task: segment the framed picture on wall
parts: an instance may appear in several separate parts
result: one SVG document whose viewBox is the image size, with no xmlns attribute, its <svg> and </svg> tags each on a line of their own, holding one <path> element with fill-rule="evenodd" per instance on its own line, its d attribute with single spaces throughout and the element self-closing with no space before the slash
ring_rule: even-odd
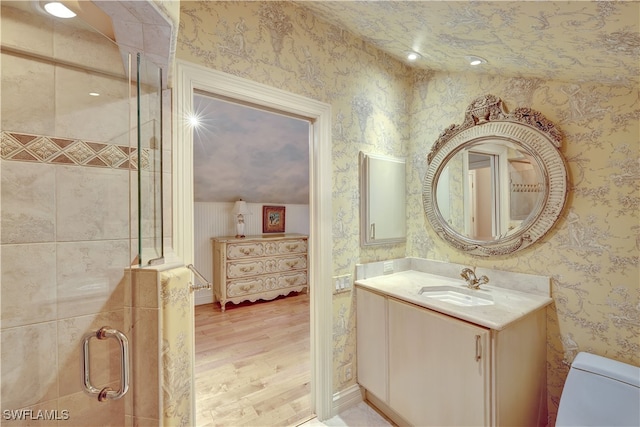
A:
<svg viewBox="0 0 640 427">
<path fill-rule="evenodd" d="M 263 206 L 263 233 L 285 233 L 285 206 Z"/>
</svg>

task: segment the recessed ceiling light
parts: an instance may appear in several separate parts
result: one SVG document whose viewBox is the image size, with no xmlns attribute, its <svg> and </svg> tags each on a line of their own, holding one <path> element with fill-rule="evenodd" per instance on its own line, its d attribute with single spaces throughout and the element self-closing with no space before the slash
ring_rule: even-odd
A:
<svg viewBox="0 0 640 427">
<path fill-rule="evenodd" d="M 477 66 L 482 64 L 486 64 L 488 62 L 485 59 L 477 56 L 467 56 L 466 58 L 469 62 L 469 64 L 473 66 Z"/>
<path fill-rule="evenodd" d="M 95 97 L 101 96 L 100 95 L 100 94 L 96 92 L 89 92 L 89 95 Z"/>
<path fill-rule="evenodd" d="M 406 53 L 406 57 L 409 61 L 413 62 L 421 58 L 421 55 L 418 53 L 414 51 L 409 51 L 407 52 Z"/>
<path fill-rule="evenodd" d="M 77 15 L 60 2 L 49 2 L 44 5 L 44 9 L 50 14 L 56 17 L 61 18 L 72 18 Z"/>
</svg>

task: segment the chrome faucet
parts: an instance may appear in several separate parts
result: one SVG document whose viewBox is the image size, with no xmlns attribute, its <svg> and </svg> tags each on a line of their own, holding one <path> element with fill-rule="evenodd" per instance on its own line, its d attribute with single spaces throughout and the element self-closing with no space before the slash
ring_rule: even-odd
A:
<svg viewBox="0 0 640 427">
<path fill-rule="evenodd" d="M 469 268 L 464 268 L 461 272 L 461 277 L 463 277 L 467 283 L 467 287 L 471 289 L 479 289 L 480 285 L 485 284 L 489 282 L 489 278 L 485 275 L 484 275 L 479 278 L 476 277 L 475 270 L 474 266 L 473 270 Z"/>
</svg>

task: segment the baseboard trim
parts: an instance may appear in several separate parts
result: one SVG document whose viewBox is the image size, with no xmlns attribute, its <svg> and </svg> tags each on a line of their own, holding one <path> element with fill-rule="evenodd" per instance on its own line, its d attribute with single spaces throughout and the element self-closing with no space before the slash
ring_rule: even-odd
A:
<svg viewBox="0 0 640 427">
<path fill-rule="evenodd" d="M 363 394 L 360 385 L 356 384 L 345 389 L 337 392 L 333 394 L 333 401 L 331 415 L 332 417 L 349 408 L 363 401 Z"/>
<path fill-rule="evenodd" d="M 203 292 L 199 292 L 194 294 L 194 305 L 200 305 L 209 304 L 214 302 L 213 297 L 213 295 L 208 293 Z"/>
</svg>

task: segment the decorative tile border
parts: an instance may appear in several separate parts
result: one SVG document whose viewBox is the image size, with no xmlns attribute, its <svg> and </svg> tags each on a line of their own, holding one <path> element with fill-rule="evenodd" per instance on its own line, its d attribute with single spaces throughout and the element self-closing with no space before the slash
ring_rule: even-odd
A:
<svg viewBox="0 0 640 427">
<path fill-rule="evenodd" d="M 126 146 L 86 141 L 75 139 L 70 139 L 2 131 L 1 136 L 1 158 L 5 160 L 22 161 L 56 164 L 137 170 L 137 149 Z M 141 154 L 141 170 L 149 170 L 149 149 L 143 148 Z"/>
</svg>

